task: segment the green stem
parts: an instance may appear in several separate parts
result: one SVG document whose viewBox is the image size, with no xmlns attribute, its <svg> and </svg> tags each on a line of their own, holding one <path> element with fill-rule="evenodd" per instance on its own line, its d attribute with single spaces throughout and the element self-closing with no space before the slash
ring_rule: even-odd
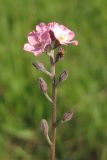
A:
<svg viewBox="0 0 107 160">
<path fill-rule="evenodd" d="M 51 57 L 51 72 L 52 78 L 51 76 L 52 80 L 52 122 L 51 126 L 52 124 L 51 128 L 52 126 L 51 135 L 51 140 L 52 144 L 50 146 L 50 160 L 55 160 L 55 149 L 56 135 L 56 126 L 55 128 L 56 120 L 56 95 L 57 93 L 55 81 L 55 65 L 54 61 L 55 61 L 54 55 L 54 51 L 52 49 L 51 55 L 50 59 Z"/>
<path fill-rule="evenodd" d="M 52 100 L 46 92 L 45 94 L 44 94 L 47 99 L 52 103 Z"/>
</svg>

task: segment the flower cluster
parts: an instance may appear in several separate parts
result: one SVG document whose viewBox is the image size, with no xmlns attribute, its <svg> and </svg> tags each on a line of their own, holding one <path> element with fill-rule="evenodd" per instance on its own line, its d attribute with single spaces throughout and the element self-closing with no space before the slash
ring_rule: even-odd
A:
<svg viewBox="0 0 107 160">
<path fill-rule="evenodd" d="M 27 42 L 24 46 L 24 50 L 30 52 L 31 52 L 36 56 L 37 56 L 43 53 L 43 52 L 47 52 L 47 50 L 55 48 L 60 46 L 63 45 L 71 44 L 76 46 L 78 45 L 78 41 L 74 40 L 73 40 L 75 36 L 75 33 L 67 28 L 63 25 L 61 25 L 55 22 L 51 22 L 46 25 L 45 23 L 41 23 L 35 27 L 37 28 L 32 32 L 29 33 L 28 38 L 28 44 Z"/>
</svg>

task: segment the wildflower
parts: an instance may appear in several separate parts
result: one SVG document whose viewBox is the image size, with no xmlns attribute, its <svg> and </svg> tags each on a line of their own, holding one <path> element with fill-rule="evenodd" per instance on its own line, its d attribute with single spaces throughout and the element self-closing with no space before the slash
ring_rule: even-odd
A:
<svg viewBox="0 0 107 160">
<path fill-rule="evenodd" d="M 31 52 L 36 56 L 40 55 L 41 54 L 46 51 L 46 48 L 51 42 L 50 36 L 48 31 L 38 32 L 32 31 L 34 32 L 30 32 L 28 36 L 28 44 L 27 42 L 24 46 L 24 50 L 30 52 Z"/>
<path fill-rule="evenodd" d="M 69 43 L 73 44 L 72 43 L 73 38 L 74 40 L 75 34 L 74 32 L 70 30 L 66 27 L 63 25 L 61 25 L 55 22 L 52 22 L 48 24 L 48 25 L 50 29 L 54 34 L 55 38 L 59 41 L 60 44 L 64 45 L 71 44 Z"/>
</svg>

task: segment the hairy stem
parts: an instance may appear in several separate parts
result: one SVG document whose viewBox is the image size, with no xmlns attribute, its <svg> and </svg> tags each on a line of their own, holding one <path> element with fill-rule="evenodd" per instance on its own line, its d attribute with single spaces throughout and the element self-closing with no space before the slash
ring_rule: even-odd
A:
<svg viewBox="0 0 107 160">
<path fill-rule="evenodd" d="M 56 134 L 56 126 L 55 128 L 56 120 L 56 95 L 57 89 L 56 91 L 55 76 L 55 65 L 54 61 L 55 61 L 54 55 L 54 51 L 52 49 L 50 58 L 51 62 L 51 72 L 52 78 L 51 76 L 52 80 L 52 122 L 51 126 L 52 124 L 51 128 L 52 126 L 51 130 L 52 128 L 51 133 L 51 140 L 52 144 L 50 146 L 50 160 L 55 160 L 55 148 Z"/>
</svg>

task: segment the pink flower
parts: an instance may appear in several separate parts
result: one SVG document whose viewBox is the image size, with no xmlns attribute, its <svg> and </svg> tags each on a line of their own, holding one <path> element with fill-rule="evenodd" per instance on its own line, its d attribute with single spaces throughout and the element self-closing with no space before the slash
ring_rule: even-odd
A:
<svg viewBox="0 0 107 160">
<path fill-rule="evenodd" d="M 48 24 L 49 28 L 54 34 L 55 38 L 59 41 L 60 44 L 65 45 L 70 44 L 70 43 L 74 45 L 77 45 L 78 43 L 78 41 L 71 41 L 74 39 L 75 35 L 75 33 L 67 28 L 63 25 L 61 25 L 55 22 L 52 22 Z"/>
<path fill-rule="evenodd" d="M 36 56 L 37 56 L 43 53 L 44 52 L 45 52 L 47 46 L 51 44 L 51 41 L 50 36 L 48 30 L 44 30 L 43 32 L 42 27 L 38 26 L 37 27 L 38 32 L 36 32 L 34 31 L 29 33 L 28 38 L 28 44 L 27 42 L 24 46 L 24 50 L 30 52 L 31 52 Z"/>
<path fill-rule="evenodd" d="M 40 55 L 41 54 L 46 51 L 47 51 L 48 46 L 49 46 L 51 50 L 52 49 L 59 47 L 60 45 L 64 45 L 71 44 L 76 46 L 78 45 L 78 41 L 74 40 L 73 40 L 75 36 L 74 32 L 70 30 L 64 26 L 59 24 L 55 22 L 51 22 L 50 24 L 49 22 L 47 26 L 45 23 L 41 23 L 36 26 L 36 31 L 30 32 L 28 36 L 28 44 L 27 42 L 24 46 L 24 50 L 32 53 L 36 56 Z"/>
</svg>

